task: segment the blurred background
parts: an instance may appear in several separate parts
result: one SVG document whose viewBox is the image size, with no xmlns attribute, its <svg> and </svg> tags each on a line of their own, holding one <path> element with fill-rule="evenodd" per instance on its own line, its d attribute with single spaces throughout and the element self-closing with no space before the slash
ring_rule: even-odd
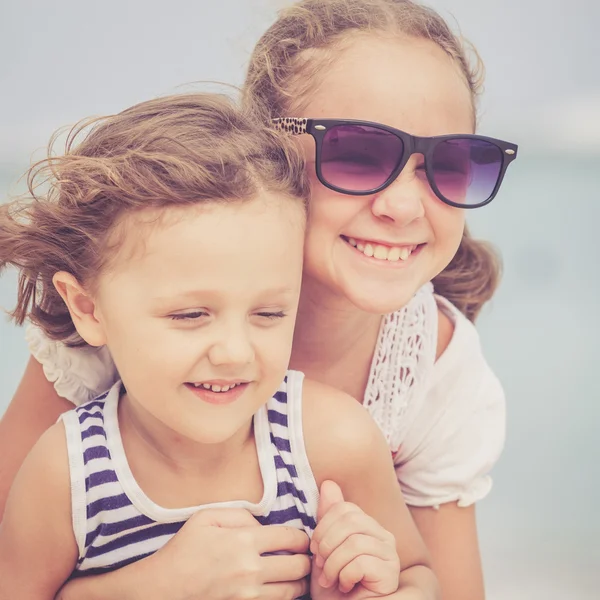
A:
<svg viewBox="0 0 600 600">
<path fill-rule="evenodd" d="M 481 541 L 489 600 L 600 599 L 600 380 L 596 371 L 600 357 L 598 296 L 600 292 L 600 252 L 597 246 L 600 208 L 600 4 L 593 0 L 434 0 L 428 1 L 475 43 L 487 67 L 487 83 L 481 106 L 481 132 L 520 144 L 519 159 L 510 167 L 500 195 L 491 205 L 468 215 L 474 235 L 493 241 L 504 257 L 505 273 L 501 289 L 478 323 L 487 357 L 505 385 L 508 402 L 508 436 L 506 450 L 494 473 L 495 490 L 479 507 Z M 92 3 L 69 0 L 5 0 L 0 10 L 0 201 L 6 198 L 33 155 L 38 157 L 53 130 L 89 115 L 113 113 L 148 98 L 176 91 L 180 85 L 205 79 L 241 84 L 250 49 L 284 2 L 265 0 L 178 1 L 114 0 Z M 0 317 L 0 415 L 13 395 L 28 356 L 22 332 Z M 11 307 L 15 297 L 15 274 L 5 273 L 0 280 L 0 306 Z"/>
</svg>

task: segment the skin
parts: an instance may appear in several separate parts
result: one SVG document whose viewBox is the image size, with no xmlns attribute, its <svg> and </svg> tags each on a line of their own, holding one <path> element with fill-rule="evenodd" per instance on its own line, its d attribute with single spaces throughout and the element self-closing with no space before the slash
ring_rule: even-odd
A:
<svg viewBox="0 0 600 600">
<path fill-rule="evenodd" d="M 377 196 L 355 198 L 337 194 L 314 182 L 313 143 L 309 136 L 303 136 L 301 143 L 305 146 L 314 185 L 306 249 L 304 278 L 290 366 L 357 398 L 363 397 L 382 313 L 402 307 L 423 283 L 432 279 L 451 259 L 460 241 L 464 224 L 464 212 L 445 205 L 433 196 L 418 168 L 423 158 L 415 154 L 397 180 Z M 290 111 L 290 116 L 353 118 L 381 122 L 418 135 L 431 135 L 472 132 L 474 122 L 471 99 L 465 82 L 456 65 L 433 43 L 422 40 L 362 36 L 351 41 L 339 55 L 309 98 L 302 98 Z M 411 508 L 412 515 L 429 549 L 446 600 L 481 600 L 484 595 L 474 507 L 462 508 L 451 502 L 439 508 Z M 425 251 L 396 277 L 375 266 L 371 267 L 339 238 L 340 234 L 400 242 L 426 241 Z M 50 391 L 39 367 L 34 364 L 28 370 L 29 384 L 13 400 L 15 408 L 7 414 L 5 428 L 15 431 L 29 430 L 33 403 L 22 396 L 27 389 Z M 452 337 L 452 322 L 440 311 L 437 356 L 441 356 Z M 22 451 L 4 459 L 3 473 L 10 477 L 22 460 Z M 54 394 L 54 411 L 59 412 L 60 406 Z M 38 405 L 52 403 L 41 396 Z"/>
<path fill-rule="evenodd" d="M 129 233 L 110 269 L 86 287 L 69 273 L 56 273 L 53 281 L 68 307 L 77 331 L 88 344 L 108 346 L 127 390 L 120 398 L 118 408 L 119 430 L 129 465 L 137 483 L 152 501 L 168 509 L 238 499 L 258 503 L 265 494 L 252 423 L 254 413 L 277 391 L 287 369 L 301 282 L 304 214 L 300 202 L 267 197 L 245 202 L 170 209 L 167 214 L 145 210 L 142 216 L 156 223 L 151 227 L 136 215 L 120 223 Z M 313 600 L 338 600 L 340 585 L 355 600 L 370 598 L 434 600 L 440 596 L 426 550 L 398 488 L 387 445 L 377 426 L 355 400 L 333 388 L 306 380 L 303 387 L 302 424 L 307 455 L 317 484 L 325 489 L 312 545 L 323 573 L 312 582 Z M 12 488 L 0 530 L 0 599 L 52 600 L 75 567 L 79 553 L 72 525 L 69 463 L 63 422 L 58 422 L 45 433 L 28 456 Z M 304 555 L 265 557 L 254 556 L 283 581 L 306 574 L 308 558 Z M 244 384 L 229 403 L 214 404 L 216 394 L 189 388 L 191 382 L 227 385 L 234 380 Z M 222 574 L 232 593 L 220 597 L 236 597 L 241 586 L 264 598 L 262 581 Z M 237 530 L 243 558 L 248 560 L 243 534 Z M 287 527 L 288 548 L 300 546 Z M 30 493 L 35 486 L 44 487 L 44 495 Z M 31 572 L 31 562 L 45 567 Z M 253 527 L 240 521 L 238 530 Z M 260 553 L 270 546 L 257 544 Z M 240 560 L 237 554 L 225 564 Z"/>
</svg>

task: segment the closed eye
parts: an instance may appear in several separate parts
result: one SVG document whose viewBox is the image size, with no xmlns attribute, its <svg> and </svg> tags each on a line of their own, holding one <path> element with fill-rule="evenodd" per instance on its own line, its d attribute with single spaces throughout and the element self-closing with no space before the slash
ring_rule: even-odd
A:
<svg viewBox="0 0 600 600">
<path fill-rule="evenodd" d="M 183 320 L 193 320 L 198 319 L 204 316 L 209 316 L 205 311 L 192 311 L 194 312 L 181 313 L 173 314 L 169 316 L 170 319 L 178 321 Z"/>
<path fill-rule="evenodd" d="M 276 312 L 260 312 L 255 314 L 258 316 L 263 317 L 269 319 L 276 319 L 284 317 L 288 315 L 283 311 L 280 311 Z"/>
</svg>

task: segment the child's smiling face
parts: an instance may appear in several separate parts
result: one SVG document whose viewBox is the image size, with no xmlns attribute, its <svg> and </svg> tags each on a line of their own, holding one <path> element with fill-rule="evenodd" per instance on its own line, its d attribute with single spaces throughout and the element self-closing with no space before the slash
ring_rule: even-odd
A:
<svg viewBox="0 0 600 600">
<path fill-rule="evenodd" d="M 105 274 L 99 276 L 94 297 L 97 326 L 110 350 L 133 404 L 155 430 L 206 444 L 225 442 L 250 423 L 251 416 L 277 390 L 288 366 L 301 281 L 305 215 L 301 201 L 264 195 L 248 201 L 217 202 L 136 214 L 123 223 L 124 243 Z"/>
</svg>

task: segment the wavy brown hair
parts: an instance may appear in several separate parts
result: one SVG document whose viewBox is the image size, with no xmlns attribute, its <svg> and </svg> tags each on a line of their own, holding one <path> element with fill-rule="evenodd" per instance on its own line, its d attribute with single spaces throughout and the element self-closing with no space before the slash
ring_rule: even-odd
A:
<svg viewBox="0 0 600 600">
<path fill-rule="evenodd" d="M 58 271 L 70 272 L 84 286 L 92 285 L 114 253 L 114 229 L 126 214 L 144 209 L 252 199 L 261 193 L 270 192 L 305 205 L 309 194 L 303 159 L 291 140 L 267 127 L 265 115 L 238 107 L 226 97 L 213 94 L 190 94 L 160 98 L 139 104 L 113 116 L 80 122 L 67 135 L 64 152 L 60 157 L 52 154 L 58 136 L 51 139 L 48 158 L 32 166 L 27 174 L 28 194 L 0 207 L 0 267 L 13 266 L 19 270 L 17 305 L 11 315 L 19 325 L 27 318 L 41 327 L 50 338 L 76 345 L 85 344 L 76 331 L 66 307 L 51 280 Z"/>
<path fill-rule="evenodd" d="M 483 66 L 474 48 L 460 36 L 454 34 L 442 17 L 432 9 L 409 0 L 302 0 L 279 12 L 279 17 L 260 39 L 252 54 L 244 88 L 245 103 L 263 105 L 272 117 L 293 116 L 294 112 L 302 109 L 303 102 L 318 85 L 320 76 L 337 56 L 336 52 L 356 35 L 375 34 L 393 36 L 406 36 L 429 39 L 443 49 L 457 64 L 471 92 L 473 104 L 474 126 L 476 125 L 476 105 L 483 81 Z M 489 244 L 472 238 L 466 228 L 457 253 L 446 269 L 433 280 L 436 292 L 448 299 L 471 320 L 475 319 L 482 307 L 493 295 L 497 287 L 501 270 L 499 257 Z"/>
</svg>

